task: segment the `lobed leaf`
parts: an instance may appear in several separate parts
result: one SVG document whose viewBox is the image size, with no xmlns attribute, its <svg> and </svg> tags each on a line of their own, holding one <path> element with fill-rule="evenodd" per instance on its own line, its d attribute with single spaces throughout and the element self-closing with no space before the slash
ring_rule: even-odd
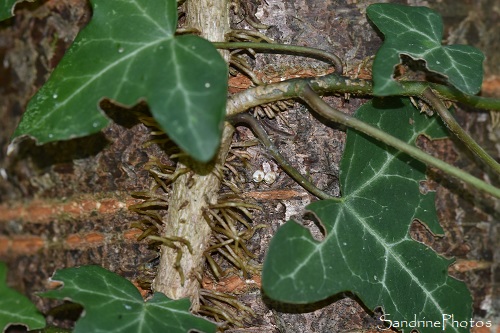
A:
<svg viewBox="0 0 500 333">
<path fill-rule="evenodd" d="M 163 129 L 181 148 L 200 161 L 209 161 L 218 149 L 225 112 L 227 85 L 227 65 L 211 43 L 197 36 L 174 36 L 177 23 L 177 4 L 175 0 L 92 0 L 93 16 L 91 21 L 80 33 L 47 82 L 32 99 L 19 126 L 13 137 L 28 135 L 34 137 L 39 144 L 83 136 L 97 132 L 110 122 L 98 108 L 99 101 L 106 97 L 125 106 L 131 106 L 142 100 L 147 101 L 153 115 Z"/>
<path fill-rule="evenodd" d="M 0 328 L 4 333 L 8 325 L 23 325 L 31 330 L 44 328 L 46 324 L 44 316 L 40 314 L 35 306 L 28 298 L 14 290 L 7 287 L 6 282 L 6 267 L 5 263 L 0 262 Z"/>
<path fill-rule="evenodd" d="M 17 0 L 5 0 L 1 3 L 0 4 L 0 21 L 3 20 L 4 20 L 14 15 L 13 11 L 14 9 L 15 4 L 19 1 Z"/>
<path fill-rule="evenodd" d="M 419 189 L 420 182 L 425 179 L 425 165 L 354 130 L 348 130 L 346 145 L 340 167 L 340 183 L 343 196 L 337 200 L 322 200 L 311 204 L 306 208 L 313 213 L 324 228 L 325 235 L 323 241 L 315 240 L 308 230 L 294 221 L 287 222 L 272 239 L 263 268 L 263 289 L 267 295 L 276 300 L 291 303 L 308 303 L 322 300 L 339 293 L 350 291 L 357 295 L 369 309 L 382 308 L 388 319 L 395 321 L 426 320 L 441 321 L 443 314 L 453 314 L 456 321 L 470 320 L 472 312 L 470 295 L 466 286 L 448 275 L 447 270 L 451 261 L 440 257 L 428 247 L 413 240 L 408 233 L 413 220 L 424 222 L 433 233 L 442 233 L 434 206 L 434 193 L 422 194 Z M 367 123 L 374 125 L 412 145 L 420 134 L 436 137 L 445 136 L 444 127 L 420 114 L 407 99 L 386 98 L 367 103 L 356 111 L 355 116 Z M 450 326 L 451 322 L 446 321 L 446 330 L 452 332 L 469 332 L 466 328 Z M 441 328 L 419 327 L 421 333 L 440 331 Z"/>
<path fill-rule="evenodd" d="M 26 0 L 3 0 L 0 4 L 0 21 L 4 20 L 13 16 L 14 16 L 14 8 L 16 4 L 24 1 Z M 28 0 L 32 2 L 35 0 Z"/>
<path fill-rule="evenodd" d="M 53 281 L 60 281 L 65 285 L 61 289 L 45 292 L 40 296 L 58 299 L 67 299 L 80 304 L 84 307 L 85 311 L 75 325 L 74 333 L 103 332 L 131 333 L 144 332 L 170 332 L 175 333 L 188 332 L 195 330 L 202 332 L 216 332 L 216 326 L 207 320 L 194 316 L 189 311 L 190 303 L 189 299 L 172 300 L 160 293 L 155 293 L 152 299 L 145 303 L 136 287 L 126 279 L 99 266 L 86 266 L 77 268 L 70 268 L 57 271 L 52 278 Z"/>
<path fill-rule="evenodd" d="M 400 63 L 400 55 L 404 54 L 416 60 L 424 60 L 428 70 L 444 75 L 448 79 L 449 83 L 465 94 L 475 94 L 479 92 L 483 78 L 482 63 L 485 55 L 479 50 L 469 45 L 458 45 L 442 46 L 441 41 L 443 37 L 443 23 L 440 15 L 431 9 L 424 7 L 413 7 L 396 4 L 372 4 L 367 9 L 367 14 L 371 21 L 378 27 L 385 37 L 385 41 L 378 51 L 373 64 L 374 94 L 379 96 L 396 95 L 403 92 L 402 87 L 393 79 L 394 67 Z"/>
</svg>

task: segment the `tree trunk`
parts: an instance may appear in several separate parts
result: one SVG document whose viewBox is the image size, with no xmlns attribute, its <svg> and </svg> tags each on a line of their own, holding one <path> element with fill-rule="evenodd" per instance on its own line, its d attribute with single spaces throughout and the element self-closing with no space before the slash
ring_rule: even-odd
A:
<svg viewBox="0 0 500 333">
<path fill-rule="evenodd" d="M 149 130 L 126 112 L 110 112 L 115 122 L 99 135 L 41 146 L 26 142 L 7 157 L 8 142 L 29 99 L 44 82 L 78 31 L 91 17 L 86 0 L 51 0 L 38 3 L 19 6 L 16 17 L 0 25 L 0 54 L 3 64 L 0 68 L 0 177 L 0 260 L 7 262 L 9 284 L 32 298 L 44 312 L 54 304 L 34 296 L 32 292 L 43 290 L 47 279 L 56 269 L 87 264 L 99 264 L 134 281 L 142 277 L 138 267 L 157 255 L 145 242 L 136 241 L 139 232 L 129 226 L 141 218 L 126 208 L 137 201 L 129 194 L 148 189 L 151 179 L 144 167 L 150 156 L 165 156 L 165 151 L 154 145 L 144 148 L 143 143 L 149 140 Z M 354 298 L 342 297 L 304 309 L 284 309 L 263 299 L 258 289 L 236 276 L 225 276 L 217 282 L 200 263 L 210 231 L 202 215 L 203 208 L 217 201 L 220 179 L 212 172 L 213 165 L 198 165 L 183 159 L 181 163 L 197 173 L 182 175 L 174 184 L 167 218 L 162 235 L 183 237 L 195 235 L 200 240 L 192 240 L 193 256 L 185 250 L 180 264 L 187 280 L 182 287 L 178 270 L 174 269 L 177 252 L 170 248 L 162 247 L 162 260 L 153 287 L 173 298 L 191 296 L 195 302 L 201 273 L 205 288 L 233 294 L 256 312 L 241 332 L 333 332 L 374 329 L 377 323 Z M 264 33 L 278 42 L 316 47 L 335 53 L 345 60 L 347 75 L 369 75 L 368 57 L 374 54 L 381 43 L 381 38 L 365 18 L 365 11 L 370 1 L 267 0 L 241 0 L 239 15 L 231 14 L 232 28 L 250 28 L 243 17 L 248 16 L 270 26 Z M 498 297 L 500 254 L 499 249 L 498 206 L 490 202 L 481 207 L 444 184 L 438 187 L 437 205 L 446 236 L 437 240 L 418 224 L 413 227 L 414 236 L 429 243 L 442 254 L 458 257 L 462 266 L 452 266 L 453 273 L 466 281 L 474 296 L 474 308 L 476 316 L 500 314 Z M 344 131 L 313 116 L 297 103 L 276 120 L 262 120 L 278 131 L 270 131 L 273 140 L 283 153 L 302 174 L 309 174 L 318 187 L 338 196 L 338 167 L 344 142 Z M 315 199 L 282 172 L 274 184 L 252 183 L 251 175 L 265 163 L 275 164 L 262 147 L 256 146 L 245 150 L 252 158 L 239 172 L 247 181 L 235 182 L 245 200 L 256 200 L 263 210 L 254 214 L 254 224 L 265 223 L 269 228 L 258 230 L 249 246 L 261 264 L 271 236 L 282 223 L 292 216 L 300 219 L 305 205 Z M 499 69 L 500 42 L 497 37 L 500 28 L 494 0 L 448 1 L 436 2 L 409 0 L 398 3 L 433 6 L 445 17 L 445 38 L 452 43 L 466 43 L 478 46 L 487 53 L 485 94 L 500 97 Z M 249 60 L 263 81 L 270 82 L 297 76 L 320 75 L 329 69 L 327 65 L 310 59 L 272 54 L 259 56 Z M 187 26 L 194 26 L 208 39 L 214 41 L 225 40 L 227 4 L 225 0 L 186 1 Z M 500 131 L 493 126 L 488 113 L 458 111 L 457 116 L 462 123 L 495 158 L 500 154 Z M 486 177 L 484 172 L 473 164 L 460 145 L 449 140 L 438 143 L 423 142 L 445 159 L 480 176 Z M 353 113 L 365 100 L 353 96 L 348 101 L 342 97 L 328 97 L 328 102 L 346 112 Z M 222 163 L 229 147 L 232 130 L 227 127 L 218 159 Z M 248 81 L 240 75 L 230 79 L 231 92 L 248 87 Z M 254 138 L 245 128 L 236 128 L 235 142 Z M 293 138 L 281 136 L 281 131 L 294 134 Z"/>
</svg>

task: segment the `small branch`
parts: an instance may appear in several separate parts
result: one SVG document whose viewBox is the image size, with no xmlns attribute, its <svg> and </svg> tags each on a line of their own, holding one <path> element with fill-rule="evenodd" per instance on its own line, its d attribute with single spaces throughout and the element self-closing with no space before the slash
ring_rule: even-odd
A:
<svg viewBox="0 0 500 333">
<path fill-rule="evenodd" d="M 245 42 L 213 42 L 212 44 L 219 49 L 248 49 L 270 51 L 281 52 L 289 54 L 293 54 L 304 55 L 310 57 L 315 58 L 332 63 L 335 67 L 335 73 L 341 75 L 343 72 L 343 67 L 341 59 L 337 56 L 331 53 L 318 49 L 300 46 L 280 44 L 263 43 Z"/>
<path fill-rule="evenodd" d="M 227 110 L 228 116 L 238 114 L 258 105 L 268 103 L 300 97 L 309 104 L 316 103 L 319 107 L 311 107 L 324 116 L 335 121 L 358 130 L 371 136 L 410 155 L 426 164 L 437 168 L 496 197 L 500 198 L 500 190 L 459 169 L 431 156 L 416 148 L 388 135 L 388 134 L 334 109 L 327 105 L 317 94 L 348 93 L 359 95 L 373 95 L 372 81 L 356 79 L 350 79 L 333 73 L 321 77 L 289 80 L 248 89 L 232 96 L 228 99 Z M 448 100 L 464 102 L 469 105 L 477 107 L 500 110 L 500 100 L 462 94 L 455 89 L 444 86 L 422 82 L 401 82 L 404 89 L 402 96 L 422 96 L 429 86 L 436 92 L 438 96 Z"/>
<path fill-rule="evenodd" d="M 495 160 L 461 127 L 440 99 L 434 94 L 430 88 L 427 88 L 422 95 L 423 100 L 429 103 L 432 107 L 440 116 L 448 127 L 470 150 L 489 166 L 499 174 L 500 174 L 500 164 Z"/>
<path fill-rule="evenodd" d="M 332 73 L 324 76 L 312 78 L 297 78 L 284 81 L 251 88 L 231 96 L 228 101 L 228 115 L 244 112 L 250 108 L 263 104 L 284 100 L 297 98 L 300 91 L 302 91 L 305 85 L 309 85 L 315 91 L 320 94 L 345 93 L 349 93 L 355 95 L 373 95 L 373 86 L 371 80 L 353 79 L 342 76 L 336 73 Z M 481 109 L 493 111 L 500 111 L 500 99 L 486 98 L 487 97 L 465 95 L 456 89 L 438 84 L 433 84 L 425 82 L 411 82 L 401 82 L 404 91 L 400 96 L 421 96 L 425 90 L 430 87 L 442 99 L 458 102 Z"/>
<path fill-rule="evenodd" d="M 494 111 L 500 111 L 500 99 L 484 97 L 475 95 L 468 95 L 463 93 L 456 88 L 440 84 L 432 83 L 421 81 L 401 81 L 401 85 L 404 91 L 401 95 L 406 96 L 415 96 L 422 95 L 427 88 L 431 88 L 437 96 L 439 98 L 443 100 L 447 100 L 464 104 L 479 109 Z M 371 95 L 372 91 L 370 90 L 369 94 Z"/>
<path fill-rule="evenodd" d="M 259 139 L 283 170 L 295 180 L 298 184 L 311 193 L 321 199 L 338 199 L 324 192 L 318 188 L 295 169 L 279 152 L 276 146 L 272 143 L 264 129 L 256 120 L 255 118 L 248 114 L 241 113 L 233 116 L 226 120 L 230 121 L 233 125 L 241 123 L 251 128 L 254 133 Z"/>
<path fill-rule="evenodd" d="M 228 99 L 227 108 L 227 115 L 229 116 L 243 112 L 253 107 L 282 100 L 298 98 L 300 93 L 306 86 L 310 86 L 313 90 L 320 94 L 337 93 L 350 93 L 358 95 L 370 95 L 372 92 L 372 85 L 371 81 L 356 79 L 350 79 L 333 73 L 324 76 L 312 78 L 302 78 L 292 79 L 281 82 L 254 87 L 233 95 Z M 422 90 L 418 90 L 415 94 L 422 92 Z"/>
<path fill-rule="evenodd" d="M 314 110 L 324 117 L 331 120 L 357 130 L 370 136 L 413 157 L 414 158 L 426 164 L 437 168 L 473 186 L 500 199 L 500 189 L 488 184 L 473 176 L 457 168 L 427 154 L 419 149 L 408 144 L 386 133 L 355 118 L 341 112 L 333 108 L 326 103 L 309 87 L 305 87 L 305 89 L 300 93 L 300 97 Z"/>
</svg>

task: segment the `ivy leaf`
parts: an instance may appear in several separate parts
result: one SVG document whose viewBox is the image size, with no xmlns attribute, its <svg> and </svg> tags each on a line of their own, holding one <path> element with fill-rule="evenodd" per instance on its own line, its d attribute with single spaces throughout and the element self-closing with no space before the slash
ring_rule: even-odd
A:
<svg viewBox="0 0 500 333">
<path fill-rule="evenodd" d="M 400 63 L 400 55 L 404 54 L 416 60 L 424 60 L 428 70 L 444 75 L 448 79 L 449 83 L 465 94 L 475 94 L 479 92 L 483 78 L 482 63 L 485 55 L 479 50 L 469 45 L 458 45 L 442 46 L 441 41 L 443 37 L 443 23 L 440 15 L 431 9 L 424 7 L 412 7 L 396 4 L 372 4 L 367 9 L 367 15 L 385 36 L 385 41 L 377 53 L 373 65 L 374 94 L 380 96 L 395 95 L 403 92 L 402 86 L 392 78 L 395 66 Z"/>
<path fill-rule="evenodd" d="M 263 268 L 263 289 L 268 296 L 278 301 L 290 303 L 308 303 L 318 301 L 342 292 L 351 291 L 370 309 L 383 308 L 387 319 L 395 321 L 425 320 L 442 321 L 443 314 L 451 314 L 457 321 L 471 320 L 471 297 L 466 286 L 448 275 L 447 270 L 451 261 L 439 256 L 426 246 L 413 240 L 408 233 L 412 221 L 417 219 L 428 226 L 429 230 L 435 233 L 443 233 L 438 223 L 434 203 L 434 193 L 422 194 L 419 190 L 419 182 L 425 179 L 425 165 L 397 151 L 352 130 L 348 130 L 346 146 L 340 168 L 340 183 L 343 196 L 336 200 L 325 200 L 314 202 L 307 207 L 318 219 L 325 231 L 324 239 L 320 241 L 313 238 L 309 231 L 294 221 L 287 222 L 272 239 Z M 412 145 L 421 133 L 431 137 L 441 137 L 445 135 L 444 127 L 422 115 L 405 99 L 387 98 L 368 103 L 357 110 L 356 117 L 394 135 Z M 469 328 L 451 327 L 451 321 L 446 321 L 448 332 L 468 332 Z M 419 327 L 421 333 L 437 331 L 442 329 Z"/>
<path fill-rule="evenodd" d="M 177 4 L 175 0 L 92 0 L 93 16 L 91 21 L 80 33 L 47 82 L 32 99 L 14 137 L 28 135 L 36 138 L 39 144 L 78 137 L 97 132 L 107 125 L 109 121 L 98 108 L 99 101 L 106 97 L 122 105 L 131 106 L 142 100 L 147 101 L 153 115 L 165 132 L 183 149 L 197 160 L 206 161 L 211 159 L 219 145 L 225 110 L 227 87 L 227 65 L 211 43 L 197 36 L 188 35 L 174 36 L 177 23 Z"/>
<path fill-rule="evenodd" d="M 0 328 L 4 333 L 7 326 L 13 325 L 23 325 L 32 330 L 44 328 L 46 324 L 45 319 L 38 311 L 28 298 L 14 290 L 7 287 L 6 282 L 6 264 L 0 262 Z"/>
<path fill-rule="evenodd" d="M 142 332 L 166 332 L 179 333 L 194 330 L 202 332 L 216 332 L 216 326 L 207 320 L 194 316 L 189 311 L 190 303 L 189 299 L 172 300 L 160 293 L 156 293 L 148 302 L 144 302 L 139 292 L 134 285 L 124 278 L 99 266 L 83 266 L 83 267 L 58 270 L 50 280 L 62 282 L 64 286 L 60 289 L 42 293 L 41 296 L 58 299 L 68 299 L 82 305 L 85 310 L 82 316 L 75 325 L 74 333 L 103 332 L 131 333 Z"/>
<path fill-rule="evenodd" d="M 0 4 L 0 21 L 4 20 L 13 16 L 14 16 L 14 8 L 16 4 L 24 1 L 26 0 L 3 0 Z M 28 0 L 32 2 L 36 0 Z"/>
</svg>

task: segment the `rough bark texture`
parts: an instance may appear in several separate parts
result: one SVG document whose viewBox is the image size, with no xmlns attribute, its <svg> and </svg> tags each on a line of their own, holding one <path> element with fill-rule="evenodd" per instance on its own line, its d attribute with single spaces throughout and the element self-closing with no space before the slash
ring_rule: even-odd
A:
<svg viewBox="0 0 500 333">
<path fill-rule="evenodd" d="M 84 138 L 40 146 L 26 140 L 10 156 L 6 155 L 9 140 L 29 99 L 44 82 L 78 32 L 92 16 L 86 0 L 48 1 L 22 5 L 16 12 L 16 17 L 2 23 L 0 31 L 0 52 L 2 60 L 0 79 L 1 84 L 0 165 L 2 176 L 0 180 L 0 260 L 5 261 L 9 269 L 8 280 L 11 285 L 32 298 L 45 314 L 55 303 L 35 296 L 34 292 L 44 290 L 47 280 L 56 269 L 97 263 L 134 281 L 141 276 L 138 266 L 157 255 L 147 245 L 136 241 L 138 233 L 130 227 L 130 223 L 138 219 L 136 214 L 128 211 L 127 206 L 135 202 L 129 193 L 146 189 L 150 182 L 148 172 L 143 169 L 150 156 L 162 153 L 157 147 L 142 148 L 150 131 L 129 113 L 120 110 L 112 116 L 117 121 L 101 133 Z"/>
<path fill-rule="evenodd" d="M 43 289 L 46 279 L 58 268 L 87 264 L 100 264 L 133 280 L 139 278 L 138 266 L 156 255 L 143 243 L 135 242 L 136 234 L 129 223 L 140 219 L 125 208 L 134 202 L 129 193 L 146 189 L 151 181 L 144 167 L 150 156 L 165 156 L 164 151 L 154 145 L 143 149 L 142 144 L 149 139 L 148 129 L 123 110 L 114 110 L 115 123 L 98 135 L 39 147 L 28 141 L 10 156 L 6 155 L 8 141 L 30 97 L 43 83 L 78 31 L 92 15 L 85 0 L 52 0 L 22 6 L 15 18 L 0 25 L 0 54 L 3 64 L 0 68 L 0 146 L 0 260 L 7 262 L 9 284 L 29 296 L 46 312 L 53 304 L 34 296 L 33 292 Z M 446 235 L 438 240 L 419 224 L 413 226 L 414 237 L 433 246 L 439 253 L 457 257 L 460 265 L 451 266 L 453 273 L 466 281 L 474 297 L 475 316 L 499 317 L 500 256 L 499 206 L 486 200 L 480 205 L 473 197 L 463 198 L 456 184 L 445 180 L 438 188 L 437 206 Z M 280 42 L 318 47 L 334 52 L 346 61 L 347 73 L 364 75 L 363 59 L 374 54 L 382 41 L 363 15 L 370 1 L 275 0 L 259 1 L 242 0 L 248 9 L 254 8 L 256 19 L 272 26 L 265 34 Z M 372 313 L 368 312 L 353 298 L 344 295 L 307 308 L 287 308 L 264 299 L 256 286 L 235 275 L 225 276 L 218 282 L 205 270 L 203 287 L 233 294 L 256 312 L 257 316 L 249 318 L 247 328 L 227 330 L 237 332 L 342 332 L 374 329 L 377 324 Z M 286 137 L 270 129 L 270 134 L 285 156 L 304 174 L 309 174 L 317 185 L 333 194 L 339 194 L 337 181 L 338 167 L 344 140 L 343 130 L 313 116 L 302 107 L 297 105 L 283 114 L 289 125 L 280 120 L 263 120 L 279 130 L 293 134 Z M 499 17 L 496 0 L 430 1 L 407 0 L 398 3 L 434 6 L 445 18 L 445 36 L 450 42 L 476 45 L 487 53 L 485 94 L 499 97 L 500 64 Z M 253 183 L 250 176 L 266 162 L 273 164 L 272 160 L 260 146 L 246 149 L 252 158 L 245 166 L 237 169 L 244 180 L 236 182 L 244 199 L 257 201 L 264 210 L 254 213 L 254 223 L 266 223 L 269 227 L 258 231 L 249 246 L 262 262 L 269 240 L 279 226 L 292 216 L 301 220 L 303 207 L 314 199 L 281 171 L 275 184 Z M 303 58 L 274 55 L 256 55 L 254 62 L 264 81 L 278 80 L 296 75 L 320 74 L 327 70 L 324 64 Z M 461 122 L 494 157 L 500 154 L 500 132 L 487 112 L 465 112 L 459 109 L 457 116 Z M 202 208 L 215 200 L 218 180 L 214 179 L 207 198 L 192 189 L 176 192 L 185 197 L 171 203 L 165 236 L 188 231 L 182 223 L 171 229 L 173 220 L 182 221 L 185 199 Z M 494 178 L 475 165 L 459 145 L 449 141 L 431 143 L 424 140 L 421 144 L 438 153 L 443 158 L 482 177 Z M 356 98 L 329 97 L 328 101 L 343 111 L 351 113 L 364 101 Z M 179 275 L 172 267 L 173 260 L 163 264 L 160 274 L 172 275 L 157 277 L 157 281 L 179 281 Z M 254 138 L 248 130 L 238 127 L 234 141 L 246 141 Z M 233 27 L 247 27 L 241 16 L 233 16 Z M 230 81 L 234 91 L 246 86 L 235 78 Z M 188 275 L 193 287 L 197 288 L 196 269 Z M 183 270 L 188 273 L 188 251 L 184 251 Z M 187 174 L 176 186 L 182 186 L 190 179 Z M 210 22 L 218 22 L 221 14 L 216 12 Z M 194 232 L 206 224 L 201 217 Z M 206 13 L 211 6 L 207 5 L 198 9 Z"/>
</svg>

